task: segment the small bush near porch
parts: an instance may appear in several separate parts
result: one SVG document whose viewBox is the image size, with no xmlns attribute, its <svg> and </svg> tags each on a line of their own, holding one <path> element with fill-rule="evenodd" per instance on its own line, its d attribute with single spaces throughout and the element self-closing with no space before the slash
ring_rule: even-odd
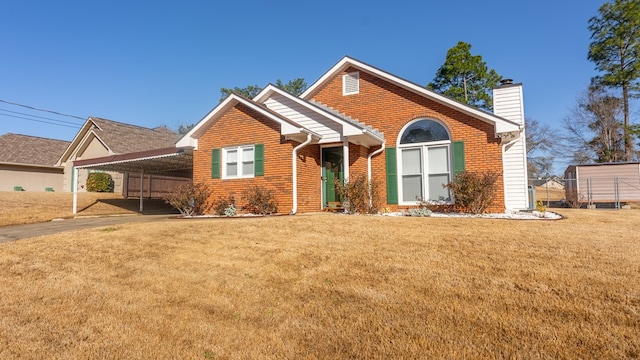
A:
<svg viewBox="0 0 640 360">
<path fill-rule="evenodd" d="M 208 212 L 213 205 L 208 200 L 211 195 L 211 191 L 206 184 L 186 182 L 175 187 L 174 191 L 168 194 L 164 197 L 164 201 L 180 212 L 182 216 L 190 217 L 191 216 L 202 215 Z"/>
<path fill-rule="evenodd" d="M 563 209 L 566 221 L 522 221 L 468 218 L 357 217 L 334 214 L 231 219 L 183 220 L 146 224 L 120 225 L 0 244 L 0 358 L 143 358 L 246 359 L 269 358 L 293 359 L 408 358 L 487 358 L 616 359 L 640 357 L 640 285 L 638 278 L 640 251 L 640 210 L 611 211 Z"/>
</svg>

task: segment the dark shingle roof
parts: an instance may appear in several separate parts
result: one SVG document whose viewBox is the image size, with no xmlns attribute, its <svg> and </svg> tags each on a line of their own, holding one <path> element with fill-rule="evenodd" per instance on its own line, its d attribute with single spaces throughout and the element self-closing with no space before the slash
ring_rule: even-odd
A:
<svg viewBox="0 0 640 360">
<path fill-rule="evenodd" d="M 180 136 L 172 131 L 165 127 L 158 127 L 152 129 L 95 117 L 89 118 L 100 128 L 93 128 L 96 134 L 114 153 L 119 154 L 137 152 L 174 146 Z"/>
<path fill-rule="evenodd" d="M 10 163 L 34 165 L 47 166 L 54 166 L 61 155 L 65 150 L 69 146 L 70 142 L 61 140 L 51 139 L 24 135 L 8 133 L 0 136 L 0 163 Z"/>
</svg>

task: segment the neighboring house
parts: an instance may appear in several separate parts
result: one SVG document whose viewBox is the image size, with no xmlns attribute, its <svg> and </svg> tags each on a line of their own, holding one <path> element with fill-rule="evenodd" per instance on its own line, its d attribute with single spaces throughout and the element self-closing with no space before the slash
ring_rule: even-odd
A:
<svg viewBox="0 0 640 360">
<path fill-rule="evenodd" d="M 63 168 L 55 165 L 59 157 L 70 142 L 59 140 L 9 133 L 0 136 L 0 191 L 12 191 L 21 189 L 27 191 L 62 191 L 63 177 Z"/>
<path fill-rule="evenodd" d="M 595 203 L 600 202 L 604 203 L 635 202 L 640 201 L 640 163 L 636 162 L 627 162 L 623 163 L 607 163 L 576 165 L 569 165 L 565 171 L 565 188 L 566 198 L 579 202 L 588 203 Z"/>
<path fill-rule="evenodd" d="M 73 192 L 73 181 L 78 180 L 78 191 L 86 191 L 86 179 L 91 169 L 84 169 L 74 172 L 73 161 L 83 160 L 163 148 L 173 147 L 180 136 L 172 131 L 165 127 L 147 128 L 95 117 L 89 117 L 66 149 L 58 157 L 56 165 L 64 168 L 64 175 L 63 190 L 67 192 Z M 111 172 L 114 182 L 114 193 L 121 193 L 126 197 L 129 192 L 129 178 L 127 173 Z M 135 177 L 132 181 L 139 183 L 139 178 Z"/>
<path fill-rule="evenodd" d="M 177 147 L 193 152 L 193 182 L 206 184 L 214 190 L 214 198 L 232 196 L 239 200 L 244 190 L 257 184 L 273 191 L 278 201 L 280 212 L 316 212 L 338 200 L 333 179 L 349 180 L 362 175 L 382 185 L 383 206 L 393 210 L 417 205 L 419 198 L 448 204 L 453 202 L 450 192 L 443 187 L 460 170 L 499 173 L 497 196 L 492 211 L 526 209 L 528 205 L 527 176 L 522 85 L 508 82 L 494 90 L 494 114 L 465 105 L 384 71 L 346 56 L 313 84 L 299 97 L 292 96 L 272 85 L 268 86 L 252 100 L 233 93 L 212 110 L 188 133 L 177 143 Z"/>
<path fill-rule="evenodd" d="M 530 180 L 530 185 L 531 185 L 553 189 L 563 190 L 565 188 L 564 181 L 564 180 L 556 176 L 553 176 L 553 177 L 545 179 L 534 179 Z"/>
</svg>

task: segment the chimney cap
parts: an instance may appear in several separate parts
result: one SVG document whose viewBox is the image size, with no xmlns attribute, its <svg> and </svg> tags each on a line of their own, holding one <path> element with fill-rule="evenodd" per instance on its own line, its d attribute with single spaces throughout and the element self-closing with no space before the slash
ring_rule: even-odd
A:
<svg viewBox="0 0 640 360">
<path fill-rule="evenodd" d="M 505 78 L 505 79 L 500 80 L 500 84 L 503 85 L 512 85 L 513 83 L 513 79 L 509 78 Z"/>
</svg>

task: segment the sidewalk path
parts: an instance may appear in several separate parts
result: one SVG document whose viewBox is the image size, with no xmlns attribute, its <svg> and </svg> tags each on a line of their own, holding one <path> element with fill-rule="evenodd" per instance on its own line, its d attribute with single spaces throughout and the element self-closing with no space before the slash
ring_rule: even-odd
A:
<svg viewBox="0 0 640 360">
<path fill-rule="evenodd" d="M 169 220 L 170 215 L 165 214 L 163 215 L 139 215 L 94 217 L 59 220 L 42 223 L 19 225 L 0 227 L 0 244 L 6 242 L 46 235 L 67 231 L 84 229 L 121 224 Z"/>
</svg>

